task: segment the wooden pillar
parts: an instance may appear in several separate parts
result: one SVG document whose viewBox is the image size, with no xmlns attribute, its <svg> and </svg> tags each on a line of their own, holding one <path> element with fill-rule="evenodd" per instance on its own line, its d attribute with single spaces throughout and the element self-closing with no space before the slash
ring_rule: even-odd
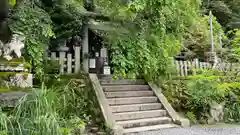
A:
<svg viewBox="0 0 240 135">
<path fill-rule="evenodd" d="M 83 68 L 86 73 L 90 72 L 89 71 L 89 49 L 88 34 L 88 25 L 86 25 L 84 26 L 83 35 L 84 33 L 83 37 L 82 48 L 83 54 L 82 52 L 83 57 L 82 55 L 83 61 Z"/>
<path fill-rule="evenodd" d="M 68 53 L 70 54 L 67 54 L 67 73 L 70 74 L 72 73 L 72 54 Z M 76 66 L 76 64 L 74 65 Z M 77 67 L 75 67 L 75 68 L 76 68 Z"/>
<path fill-rule="evenodd" d="M 65 61 L 66 57 L 66 53 L 69 49 L 69 48 L 65 46 L 67 44 L 64 44 L 64 46 L 60 46 L 59 51 L 59 56 L 60 70 L 60 74 L 64 74 L 64 70 L 66 59 Z"/>
</svg>

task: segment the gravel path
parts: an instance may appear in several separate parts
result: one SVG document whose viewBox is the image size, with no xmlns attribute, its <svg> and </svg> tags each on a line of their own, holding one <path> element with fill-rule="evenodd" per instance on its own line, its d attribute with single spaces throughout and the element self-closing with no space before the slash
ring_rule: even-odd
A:
<svg viewBox="0 0 240 135">
<path fill-rule="evenodd" d="M 240 128 L 173 128 L 171 129 L 164 129 L 156 131 L 151 131 L 139 133 L 131 134 L 132 135 L 240 135 Z"/>
</svg>

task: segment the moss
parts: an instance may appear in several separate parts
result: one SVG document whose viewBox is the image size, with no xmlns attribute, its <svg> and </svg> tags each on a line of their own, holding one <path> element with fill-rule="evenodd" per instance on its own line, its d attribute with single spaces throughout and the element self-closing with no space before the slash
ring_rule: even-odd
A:
<svg viewBox="0 0 240 135">
<path fill-rule="evenodd" d="M 17 74 L 23 74 L 26 79 L 29 74 L 28 72 L 0 72 L 0 77 L 6 77 L 13 76 Z"/>
<path fill-rule="evenodd" d="M 26 62 L 22 63 L 24 64 L 24 68 L 29 69 L 33 68 L 32 67 L 32 65 L 30 63 Z"/>
<path fill-rule="evenodd" d="M 16 58 L 14 58 L 10 60 L 8 60 L 2 57 L 0 57 L 0 62 L 21 62 L 19 63 L 25 62 L 25 61 L 24 57 Z"/>
<path fill-rule="evenodd" d="M 32 88 L 27 88 L 15 87 L 11 87 L 7 88 L 8 87 L 4 88 L 0 88 L 0 93 L 4 93 L 18 91 L 27 92 L 32 90 Z"/>
<path fill-rule="evenodd" d="M 22 74 L 23 75 L 23 79 L 26 80 L 29 74 L 30 73 L 22 72 L 18 73 L 14 72 L 0 72 L 0 87 L 4 87 L 2 88 L 0 88 L 0 91 L 9 91 L 9 88 L 7 87 L 9 87 L 7 83 L 5 82 L 10 82 L 10 78 L 15 76 L 17 74 Z M 10 87 L 10 92 L 11 90 L 11 89 Z M 11 87 L 13 86 L 9 86 Z M 5 88 L 6 87 L 8 88 Z"/>
<path fill-rule="evenodd" d="M 30 63 L 26 62 L 24 58 L 23 57 L 17 58 L 12 59 L 8 61 L 8 60 L 2 57 L 0 57 L 0 63 L 6 65 L 14 67 L 16 67 L 20 64 L 23 64 L 25 68 L 30 69 L 32 67 Z"/>
</svg>

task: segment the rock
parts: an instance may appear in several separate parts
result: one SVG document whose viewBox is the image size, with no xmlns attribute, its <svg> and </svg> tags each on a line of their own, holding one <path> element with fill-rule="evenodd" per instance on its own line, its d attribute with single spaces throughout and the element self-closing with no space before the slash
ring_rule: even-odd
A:
<svg viewBox="0 0 240 135">
<path fill-rule="evenodd" d="M 199 120 L 199 123 L 202 124 L 207 124 L 207 121 L 205 120 Z"/>
<path fill-rule="evenodd" d="M 20 73 L 18 74 L 17 74 L 13 77 L 10 78 L 11 82 L 10 80 L 10 85 L 13 86 L 22 87 L 20 88 L 25 88 L 32 87 L 33 83 L 33 75 L 31 74 L 25 75 Z"/>
<path fill-rule="evenodd" d="M 90 131 L 94 133 L 95 133 L 99 130 L 98 127 L 91 127 Z"/>
<path fill-rule="evenodd" d="M 207 124 L 211 125 L 214 124 L 215 124 L 215 122 L 214 118 L 210 118 L 207 120 Z"/>
<path fill-rule="evenodd" d="M 223 120 L 224 112 L 224 105 L 225 103 L 224 102 L 220 104 L 219 104 L 215 102 L 213 102 L 210 106 L 210 113 L 212 118 L 217 122 L 219 122 Z"/>
<path fill-rule="evenodd" d="M 123 127 L 118 125 L 115 125 L 113 129 L 113 135 L 123 135 Z"/>
<path fill-rule="evenodd" d="M 23 92 L 8 92 L 6 93 L 0 93 L 0 107 L 16 107 L 16 106 L 18 103 L 19 99 L 26 95 L 27 94 L 29 93 Z"/>
<path fill-rule="evenodd" d="M 190 127 L 190 125 L 191 125 L 189 120 L 184 118 L 181 118 L 181 126 L 185 128 L 186 127 Z"/>
</svg>

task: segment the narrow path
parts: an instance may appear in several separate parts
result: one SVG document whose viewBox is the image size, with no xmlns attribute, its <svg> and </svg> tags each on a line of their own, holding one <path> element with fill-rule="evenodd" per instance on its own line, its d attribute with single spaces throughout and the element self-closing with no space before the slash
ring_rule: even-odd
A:
<svg viewBox="0 0 240 135">
<path fill-rule="evenodd" d="M 129 134 L 127 135 L 240 135 L 240 128 L 173 128 L 171 129 L 164 129 L 155 131 L 151 131 L 139 133 Z"/>
</svg>

